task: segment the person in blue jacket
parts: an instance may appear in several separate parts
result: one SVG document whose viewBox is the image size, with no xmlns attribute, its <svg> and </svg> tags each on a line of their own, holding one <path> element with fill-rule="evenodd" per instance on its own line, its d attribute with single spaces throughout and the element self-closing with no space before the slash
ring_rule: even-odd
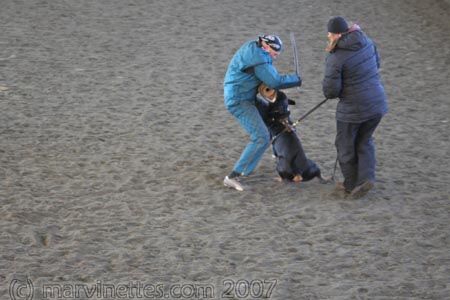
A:
<svg viewBox="0 0 450 300">
<path fill-rule="evenodd" d="M 341 17 L 333 17 L 328 22 L 328 44 L 327 49 L 329 53 L 326 59 L 324 77 L 322 83 L 324 96 L 329 99 L 339 98 L 336 111 L 337 132 L 335 143 L 339 163 L 345 180 L 336 187 L 355 198 L 362 197 L 373 188 L 375 180 L 375 167 L 376 163 L 375 148 L 372 135 L 383 117 L 388 112 L 387 99 L 379 74 L 380 60 L 376 46 L 370 38 L 355 24 L 349 27 L 347 21 Z"/>
<path fill-rule="evenodd" d="M 241 46 L 234 55 L 230 62 L 224 78 L 224 103 L 227 109 L 237 120 L 242 127 L 250 136 L 250 141 L 245 148 L 230 174 L 224 178 L 224 185 L 240 191 L 244 190 L 238 179 L 239 176 L 246 176 L 252 173 L 268 147 L 270 143 L 270 135 L 260 115 L 256 106 L 256 97 L 258 86 L 262 83 L 273 89 L 282 89 L 289 88 L 301 85 L 301 79 L 297 74 L 284 75 L 280 75 L 272 64 L 274 59 L 279 55 L 283 47 L 281 39 L 278 36 L 272 35 L 259 36 L 257 40 L 248 41 Z"/>
</svg>

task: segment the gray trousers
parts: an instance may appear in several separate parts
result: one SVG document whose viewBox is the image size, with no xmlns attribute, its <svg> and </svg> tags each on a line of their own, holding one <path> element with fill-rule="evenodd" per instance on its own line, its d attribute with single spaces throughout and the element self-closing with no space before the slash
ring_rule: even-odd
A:
<svg viewBox="0 0 450 300">
<path fill-rule="evenodd" d="M 355 187 L 366 181 L 375 181 L 375 168 L 376 162 L 375 151 L 375 147 L 372 136 L 381 119 L 381 115 L 361 123 L 350 123 L 337 121 L 337 133 L 335 143 L 337 151 L 339 164 L 344 178 L 344 185 L 346 190 L 350 191 Z"/>
</svg>

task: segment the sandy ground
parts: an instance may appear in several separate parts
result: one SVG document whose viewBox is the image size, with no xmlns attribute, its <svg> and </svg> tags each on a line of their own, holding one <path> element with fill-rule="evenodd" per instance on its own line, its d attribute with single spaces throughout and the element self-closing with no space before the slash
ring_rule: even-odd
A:
<svg viewBox="0 0 450 300">
<path fill-rule="evenodd" d="M 10 283 L 28 278 L 33 282 L 35 299 L 44 298 L 39 286 L 46 284 L 67 284 L 126 283 L 133 281 L 168 286 L 172 284 L 213 284 L 217 300 L 229 286 L 227 282 L 277 280 L 270 299 L 450 299 L 450 141 L 450 68 L 450 3 L 443 1 L 368 1 L 245 0 L 89 1 L 1 0 L 0 17 L 0 299 L 9 299 Z M 327 19 L 335 14 L 358 22 L 377 44 L 382 58 L 382 74 L 389 97 L 390 111 L 376 132 L 378 184 L 364 199 L 353 201 L 329 196 L 332 186 L 315 182 L 296 184 L 275 182 L 275 164 L 268 150 L 256 172 L 244 182 L 249 188 L 244 194 L 222 187 L 222 181 L 241 152 L 248 138 L 223 106 L 222 81 L 229 59 L 242 43 L 262 33 L 278 33 L 288 46 L 276 64 L 281 73 L 294 71 L 288 31 L 296 34 L 304 83 L 301 93 L 288 89 L 287 94 L 299 103 L 291 112 L 295 118 L 322 100 L 321 87 Z M 334 142 L 336 102 L 330 101 L 308 118 L 299 129 L 306 152 L 331 176 L 335 158 Z M 242 292 L 231 292 L 232 297 L 250 299 Z"/>
</svg>

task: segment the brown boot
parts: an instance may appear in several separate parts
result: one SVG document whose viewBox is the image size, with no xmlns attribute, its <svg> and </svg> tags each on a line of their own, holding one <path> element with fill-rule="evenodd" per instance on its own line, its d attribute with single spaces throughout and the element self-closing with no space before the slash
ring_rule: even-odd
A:
<svg viewBox="0 0 450 300">
<path fill-rule="evenodd" d="M 370 181 L 366 181 L 360 185 L 356 186 L 351 192 L 350 194 L 353 199 L 358 199 L 364 196 L 374 187 L 374 183 Z"/>
<path fill-rule="evenodd" d="M 336 184 L 335 189 L 339 191 L 346 192 L 344 193 L 349 193 L 352 191 L 347 190 L 345 187 L 343 182 L 338 181 L 337 183 L 336 181 Z"/>
<path fill-rule="evenodd" d="M 350 191 L 346 190 L 345 186 L 344 186 L 343 182 L 336 182 L 335 188 L 334 189 L 330 194 L 330 196 L 337 198 L 342 198 L 340 199 L 346 198 L 350 195 Z"/>
</svg>

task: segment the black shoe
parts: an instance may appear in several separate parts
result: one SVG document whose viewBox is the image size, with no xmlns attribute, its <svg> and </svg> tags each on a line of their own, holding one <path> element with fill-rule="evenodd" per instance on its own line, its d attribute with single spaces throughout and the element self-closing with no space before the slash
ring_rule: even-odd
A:
<svg viewBox="0 0 450 300">
<path fill-rule="evenodd" d="M 354 199 L 358 199 L 364 196 L 374 187 L 374 183 L 370 181 L 365 181 L 365 182 L 360 185 L 359 185 L 352 190 L 350 194 L 350 196 Z"/>
</svg>

